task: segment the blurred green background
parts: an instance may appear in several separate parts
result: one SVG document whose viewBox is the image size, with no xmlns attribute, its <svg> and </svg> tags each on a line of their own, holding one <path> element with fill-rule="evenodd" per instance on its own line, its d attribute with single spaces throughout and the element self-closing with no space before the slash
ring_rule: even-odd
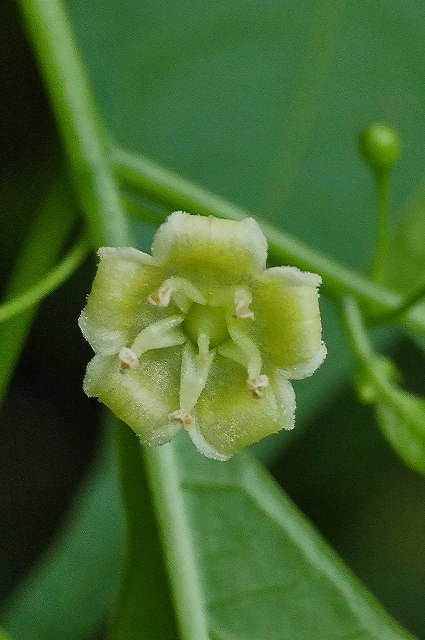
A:
<svg viewBox="0 0 425 640">
<path fill-rule="evenodd" d="M 314 247 L 355 268 L 365 269 L 373 253 L 375 226 L 373 182 L 356 153 L 357 135 L 372 120 L 386 120 L 400 132 L 404 150 L 393 177 L 391 202 L 394 221 L 400 216 L 409 194 L 421 178 L 425 167 L 425 7 L 420 0 L 393 1 L 231 0 L 207 3 L 203 0 L 122 0 L 69 0 L 68 7 L 93 87 L 108 126 L 120 144 L 143 153 L 286 229 Z M 268 442 L 275 455 L 271 468 L 283 486 L 396 618 L 420 637 L 425 638 L 425 481 L 400 463 L 379 434 L 370 411 L 357 405 L 349 383 L 350 359 L 331 303 L 323 298 L 324 332 L 330 356 L 314 378 L 297 384 L 298 425 L 292 437 Z M 2 413 L 0 460 L 0 597 L 5 597 L 34 563 L 58 529 L 77 484 L 90 464 L 99 433 L 97 405 L 82 394 L 81 380 L 90 352 L 75 323 L 89 287 L 95 264 L 90 260 L 70 281 L 43 304 L 24 351 Z M 0 283 L 5 283 L 35 211 L 57 171 L 60 161 L 60 145 L 39 77 L 13 1 L 5 0 L 0 5 L 1 142 L 0 153 Z M 424 356 L 410 341 L 393 336 L 390 348 L 413 391 L 425 393 Z M 154 228 L 134 223 L 143 249 L 148 249 Z"/>
</svg>

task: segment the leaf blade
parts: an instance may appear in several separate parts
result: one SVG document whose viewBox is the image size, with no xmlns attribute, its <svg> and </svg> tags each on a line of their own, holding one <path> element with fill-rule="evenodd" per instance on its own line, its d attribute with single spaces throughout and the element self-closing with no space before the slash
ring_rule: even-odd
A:
<svg viewBox="0 0 425 640">
<path fill-rule="evenodd" d="M 382 610 L 376 602 L 348 571 L 257 462 L 248 455 L 242 454 L 228 462 L 225 469 L 218 463 L 196 459 L 196 455 L 181 438 L 179 448 L 181 481 L 203 574 L 208 609 L 213 629 L 223 629 L 222 639 L 234 636 L 245 640 L 263 638 L 278 639 L 339 638 L 351 635 L 361 638 L 410 638 Z"/>
<path fill-rule="evenodd" d="M 102 448 L 90 475 L 86 480 L 54 545 L 24 581 L 3 608 L 0 617 L 5 628 L 18 640 L 83 640 L 98 629 L 117 592 L 122 557 L 123 518 L 119 502 L 119 494 L 114 470 L 112 450 L 108 445 Z"/>
<path fill-rule="evenodd" d="M 381 401 L 377 402 L 375 409 L 378 422 L 383 433 L 390 444 L 407 465 L 425 476 L 425 400 L 400 389 L 392 388 Z"/>
<path fill-rule="evenodd" d="M 185 515 L 203 590 L 203 602 L 211 636 L 216 640 L 334 640 L 413 640 L 411 636 L 397 625 L 335 555 L 324 541 L 252 456 L 240 454 L 225 464 L 207 460 L 200 456 L 183 436 L 177 444 L 179 486 L 184 495 Z M 84 616 L 74 625 L 77 613 L 73 604 L 77 598 L 87 599 L 91 593 L 89 575 L 82 568 L 86 559 L 74 556 L 74 580 L 68 579 L 74 537 L 78 528 L 86 540 L 92 542 L 93 570 L 102 565 L 101 559 L 107 555 L 113 563 L 119 562 L 120 512 L 113 504 L 117 499 L 113 469 L 111 464 L 101 472 L 97 469 L 95 482 L 88 487 L 84 505 L 89 499 L 93 512 L 89 520 L 82 509 L 51 558 L 51 564 L 33 577 L 17 598 L 8 615 L 2 618 L 7 629 L 16 634 L 16 640 L 55 640 L 59 635 L 66 640 L 81 640 L 92 633 L 111 603 L 111 573 L 109 573 L 109 596 L 100 601 L 95 617 Z M 61 614 L 48 622 L 43 601 L 49 588 L 53 613 L 55 600 L 73 603 L 70 611 L 59 610 Z M 98 525 L 100 513 L 108 516 L 109 536 L 99 536 Z M 55 590 L 52 597 L 49 571 L 56 573 Z M 139 593 L 139 602 L 143 601 L 143 589 Z M 173 534 L 171 530 L 168 534 L 172 545 Z"/>
</svg>

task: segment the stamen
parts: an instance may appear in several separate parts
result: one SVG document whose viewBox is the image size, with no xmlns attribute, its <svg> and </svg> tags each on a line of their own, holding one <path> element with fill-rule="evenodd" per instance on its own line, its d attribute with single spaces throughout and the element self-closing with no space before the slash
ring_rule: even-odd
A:
<svg viewBox="0 0 425 640">
<path fill-rule="evenodd" d="M 172 287 L 172 291 L 176 304 L 186 314 L 193 302 L 203 305 L 207 304 L 204 296 L 195 285 L 194 285 L 187 279 L 179 277 L 171 277 L 168 281 Z"/>
<path fill-rule="evenodd" d="M 139 361 L 137 355 L 132 350 L 127 347 L 122 347 L 118 355 L 121 362 L 121 371 L 123 372 L 129 369 L 136 369 L 139 365 Z"/>
<path fill-rule="evenodd" d="M 261 354 L 256 344 L 244 330 L 237 325 L 235 320 L 228 318 L 228 330 L 236 349 L 227 344 L 223 345 L 225 349 L 218 349 L 221 354 L 242 364 L 243 360 L 248 372 L 247 386 L 255 397 L 262 397 L 262 389 L 266 388 L 269 384 L 269 379 L 267 375 L 261 373 L 262 363 Z"/>
<path fill-rule="evenodd" d="M 148 296 L 147 301 L 154 306 L 166 307 L 170 304 L 172 290 L 169 284 L 164 283 L 161 287 L 152 293 Z"/>
<path fill-rule="evenodd" d="M 194 418 L 191 412 L 195 407 L 200 395 L 205 387 L 209 372 L 214 356 L 214 352 L 209 352 L 209 337 L 205 334 L 201 334 L 198 340 L 199 351 L 198 355 L 191 344 L 186 344 L 183 349 L 181 369 L 180 388 L 180 408 L 168 415 L 170 418 L 179 422 L 186 428 L 189 429 L 194 426 Z"/>
<path fill-rule="evenodd" d="M 193 425 L 193 418 L 189 412 L 185 409 L 181 408 L 167 415 L 169 418 L 178 422 L 182 424 L 183 427 L 188 428 Z"/>
<path fill-rule="evenodd" d="M 246 356 L 242 350 L 230 339 L 220 345 L 217 349 L 218 353 L 223 356 L 239 364 L 243 367 L 247 368 L 247 360 Z"/>
<path fill-rule="evenodd" d="M 188 410 L 192 410 L 198 401 L 200 395 L 205 387 L 214 356 L 215 352 L 209 352 L 207 344 L 203 344 L 207 349 L 206 353 L 201 352 L 197 354 L 195 349 L 189 342 L 183 347 L 182 357 L 180 383 L 180 406 Z"/>
<path fill-rule="evenodd" d="M 235 292 L 234 298 L 234 302 L 235 306 L 233 315 L 238 318 L 245 319 L 249 319 L 253 320 L 255 316 L 253 311 L 249 307 L 252 301 L 252 297 L 250 293 L 247 289 L 243 288 L 238 288 Z"/>
<path fill-rule="evenodd" d="M 227 323 L 229 333 L 233 341 L 236 345 L 244 354 L 249 378 L 255 378 L 260 375 L 262 366 L 261 354 L 257 346 L 247 333 L 243 329 L 233 318 L 228 318 Z"/>
<path fill-rule="evenodd" d="M 156 306 L 165 307 L 169 306 L 172 296 L 176 305 L 185 313 L 189 310 L 190 306 L 193 302 L 200 304 L 206 304 L 205 296 L 189 281 L 183 278 L 177 277 L 171 277 L 164 281 L 162 285 L 148 296 L 147 301 L 151 304 Z"/>
<path fill-rule="evenodd" d="M 197 341 L 199 352 L 199 356 L 204 359 L 208 358 L 209 352 L 209 345 L 210 341 L 209 336 L 205 333 L 200 333 L 200 334 Z"/>
<path fill-rule="evenodd" d="M 247 385 L 250 390 L 254 396 L 258 397 L 262 397 L 262 389 L 266 388 L 269 384 L 269 377 L 265 374 L 260 374 L 253 378 L 248 378 Z"/>
<path fill-rule="evenodd" d="M 141 331 L 135 339 L 130 348 L 138 358 L 147 351 L 154 349 L 168 347 L 182 344 L 188 339 L 179 326 L 184 321 L 184 316 L 180 315 L 176 315 L 163 319 L 148 326 Z"/>
</svg>

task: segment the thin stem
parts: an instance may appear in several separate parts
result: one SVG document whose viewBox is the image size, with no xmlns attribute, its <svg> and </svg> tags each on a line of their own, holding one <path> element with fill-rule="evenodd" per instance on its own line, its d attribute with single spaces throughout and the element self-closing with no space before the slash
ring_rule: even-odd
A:
<svg viewBox="0 0 425 640">
<path fill-rule="evenodd" d="M 138 218 L 141 218 L 145 221 L 159 226 L 161 224 L 165 221 L 167 215 L 162 215 L 145 206 L 137 201 L 131 194 L 123 193 L 122 197 L 122 201 L 125 208 L 126 213 L 131 216 Z"/>
<path fill-rule="evenodd" d="M 354 358 L 359 362 L 366 362 L 371 358 L 373 351 L 364 324 L 358 304 L 354 298 L 348 296 L 341 299 L 341 305 L 342 312 L 341 316 L 343 325 L 345 329 Z"/>
<path fill-rule="evenodd" d="M 4 293 L 7 299 L 16 296 L 39 280 L 44 274 L 54 264 L 62 250 L 67 238 L 75 224 L 77 213 L 77 209 L 71 191 L 62 176 L 56 180 L 43 204 L 30 227 L 22 248 L 18 256 L 8 285 Z M 2 404 L 8 385 L 37 308 L 33 306 L 22 313 L 16 318 L 0 325 L 0 350 L 1 356 L 0 379 L 0 405 Z"/>
<path fill-rule="evenodd" d="M 88 250 L 88 244 L 85 238 L 79 240 L 64 258 L 50 271 L 37 282 L 22 293 L 7 301 L 0 305 L 0 323 L 4 322 L 22 313 L 32 306 L 38 303 L 51 293 L 65 281 L 80 265 L 87 254 Z"/>
<path fill-rule="evenodd" d="M 358 304 L 354 298 L 346 297 L 341 300 L 341 313 L 342 324 L 345 330 L 354 357 L 358 365 L 362 367 L 377 390 L 381 393 L 383 398 L 391 397 L 391 384 L 388 377 L 388 374 L 382 366 L 382 358 L 378 354 L 374 352 L 366 330 L 365 324 Z"/>
<path fill-rule="evenodd" d="M 116 174 L 123 184 L 129 189 L 150 197 L 174 209 L 181 209 L 206 216 L 211 215 L 238 220 L 253 215 L 249 212 L 217 196 L 181 177 L 161 167 L 143 156 L 116 147 L 112 153 Z M 352 295 L 360 302 L 371 308 L 368 312 L 372 317 L 372 309 L 374 314 L 391 312 L 398 309 L 404 301 L 402 296 L 379 285 L 309 248 L 290 235 L 259 219 L 260 225 L 268 240 L 270 257 L 279 264 L 292 264 L 309 271 L 320 273 L 323 278 L 325 291 L 334 298 L 338 298 L 342 295 Z M 410 309 L 403 321 L 413 328 L 425 333 L 425 316 L 420 309 Z M 133 209 L 132 214 L 138 211 Z"/>
<path fill-rule="evenodd" d="M 20 5 L 43 75 L 63 142 L 71 176 L 81 205 L 86 214 L 93 246 L 97 249 L 101 245 L 115 244 L 119 246 L 129 244 L 129 237 L 126 220 L 122 212 L 119 193 L 110 173 L 107 158 L 107 146 L 102 122 L 89 86 L 83 65 L 73 38 L 61 0 L 19 0 Z"/>
<path fill-rule="evenodd" d="M 180 624 L 181 637 L 185 640 L 209 640 L 208 625 L 205 606 L 195 559 L 191 532 L 188 526 L 173 445 L 169 444 L 157 449 L 144 448 L 144 456 L 149 474 L 165 552 L 172 582 L 173 590 L 177 595 L 175 603 Z"/>
<path fill-rule="evenodd" d="M 371 319 L 373 323 L 386 322 L 395 319 L 400 318 L 408 311 L 425 298 L 425 278 L 423 278 L 419 285 L 415 287 L 413 291 L 406 296 L 400 306 L 392 310 L 371 316 Z"/>
<path fill-rule="evenodd" d="M 378 227 L 377 240 L 374 260 L 370 271 L 372 279 L 376 280 L 382 272 L 388 257 L 389 241 L 389 171 L 376 171 L 375 176 L 377 193 L 378 217 Z"/>
<path fill-rule="evenodd" d="M 404 302 L 398 309 L 394 310 L 394 317 L 403 315 L 409 308 L 420 302 L 425 296 L 425 283 L 423 280 L 418 287 L 416 287 L 414 291 L 405 298 Z"/>
<path fill-rule="evenodd" d="M 163 168 L 144 157 L 118 148 L 113 150 L 112 157 L 115 164 L 117 176 L 126 187 L 137 191 L 174 208 L 181 208 L 190 212 L 208 216 L 212 215 L 237 220 L 252 216 L 250 212 L 223 199 L 179 176 Z M 396 302 L 400 300 L 400 296 L 376 285 L 305 246 L 295 238 L 256 217 L 268 240 L 270 256 L 278 263 L 286 263 L 297 264 L 302 268 L 319 272 L 323 277 L 328 290 L 340 294 L 348 292 L 365 301 L 388 307 L 396 306 Z"/>
</svg>

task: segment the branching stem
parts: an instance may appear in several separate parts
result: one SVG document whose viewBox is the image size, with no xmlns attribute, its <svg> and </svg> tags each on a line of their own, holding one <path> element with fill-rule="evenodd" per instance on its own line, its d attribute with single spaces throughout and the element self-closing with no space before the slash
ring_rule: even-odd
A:
<svg viewBox="0 0 425 640">
<path fill-rule="evenodd" d="M 342 298 L 341 303 L 342 314 L 341 315 L 342 322 L 350 345 L 352 354 L 357 362 L 363 363 L 369 360 L 373 354 L 372 349 L 357 302 L 354 298 L 348 296 Z"/>
<path fill-rule="evenodd" d="M 290 264 L 306 270 L 322 274 L 325 292 L 335 299 L 339 299 L 343 295 L 351 295 L 365 306 L 367 318 L 384 317 L 388 314 L 399 313 L 405 302 L 402 295 L 379 285 L 311 249 L 287 233 L 266 222 L 256 218 L 268 240 L 270 257 L 278 264 Z M 116 175 L 124 186 L 130 190 L 150 197 L 154 200 L 174 209 L 182 209 L 192 213 L 222 217 L 238 220 L 253 214 L 219 197 L 164 168 L 141 155 L 115 148 L 112 153 Z M 425 314 L 421 308 L 413 308 L 409 307 L 402 322 L 423 333 L 425 332 Z M 143 217 L 143 212 L 133 207 L 129 213 Z"/>
</svg>

